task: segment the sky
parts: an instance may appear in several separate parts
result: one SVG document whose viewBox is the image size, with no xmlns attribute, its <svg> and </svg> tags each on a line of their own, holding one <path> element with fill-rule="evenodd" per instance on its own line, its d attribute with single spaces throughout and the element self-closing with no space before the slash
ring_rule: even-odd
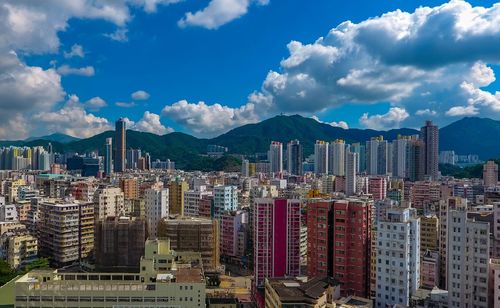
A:
<svg viewBox="0 0 500 308">
<path fill-rule="evenodd" d="M 368 1 L 306 0 L 82 0 L 62 1 L 0 0 L 0 139 L 21 139 L 58 132 L 78 137 L 88 137 L 113 128 L 114 122 L 121 117 L 127 118 L 129 128 L 159 134 L 180 131 L 200 137 L 214 137 L 242 124 L 252 123 L 280 114 L 300 114 L 334 126 L 385 129 L 420 126 L 428 118 L 444 126 L 465 116 L 482 116 L 500 120 L 500 91 L 495 76 L 500 64 L 500 4 L 492 1 L 425 1 L 391 0 Z"/>
</svg>

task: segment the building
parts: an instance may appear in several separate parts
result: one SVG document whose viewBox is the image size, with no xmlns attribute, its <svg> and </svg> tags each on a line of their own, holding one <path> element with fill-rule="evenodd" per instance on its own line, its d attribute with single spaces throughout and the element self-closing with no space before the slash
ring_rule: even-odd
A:
<svg viewBox="0 0 500 308">
<path fill-rule="evenodd" d="M 250 175 L 250 164 L 249 160 L 245 159 L 243 159 L 242 162 L 242 168 L 241 173 L 243 177 L 249 177 Z"/>
<path fill-rule="evenodd" d="M 483 165 L 483 177 L 484 187 L 495 187 L 498 183 L 498 165 L 493 161 L 488 161 L 487 163 Z"/>
<path fill-rule="evenodd" d="M 253 217 L 254 263 L 254 282 L 256 287 L 263 287 L 265 278 L 286 277 L 284 276 L 293 277 L 300 275 L 300 237 L 301 215 L 301 204 L 300 200 L 288 199 L 257 198 L 254 202 Z"/>
<path fill-rule="evenodd" d="M 309 277 L 313 277 L 332 276 L 332 255 L 333 248 L 331 239 L 333 230 L 333 226 L 332 219 L 333 219 L 332 204 L 332 200 L 318 200 L 312 200 L 307 203 L 307 213 L 306 217 L 308 234 L 307 241 L 307 273 Z"/>
<path fill-rule="evenodd" d="M 303 148 L 299 141 L 300 140 L 293 140 L 288 143 L 287 148 L 287 168 L 288 174 L 293 175 L 299 176 L 303 175 Z"/>
<path fill-rule="evenodd" d="M 159 238 L 166 238 L 170 239 L 171 247 L 176 251 L 183 252 L 187 251 L 200 252 L 203 260 L 203 265 L 205 269 L 215 269 L 219 266 L 220 246 L 220 234 L 218 221 L 209 219 L 188 217 L 178 217 L 174 219 L 161 219 L 159 224 L 157 233 Z"/>
<path fill-rule="evenodd" d="M 489 263 L 489 271 L 490 269 L 489 276 L 489 307 L 500 307 L 500 259 L 492 258 Z"/>
<path fill-rule="evenodd" d="M 161 218 L 167 217 L 169 213 L 169 190 L 166 188 L 157 189 L 159 188 L 152 188 L 145 191 L 145 213 L 148 232 L 148 237 L 154 240 L 157 236 L 157 232 L 158 224 Z"/>
<path fill-rule="evenodd" d="M 184 193 L 189 189 L 188 183 L 183 180 L 179 178 L 174 179 L 176 180 L 170 182 L 169 187 L 169 214 L 176 215 L 184 215 L 185 210 L 184 207 L 185 206 L 184 201 Z"/>
<path fill-rule="evenodd" d="M 96 270 L 110 272 L 123 272 L 138 271 L 140 260 L 143 255 L 144 251 L 146 236 L 146 228 L 144 220 L 127 217 L 108 217 L 107 219 L 96 222 L 94 250 L 95 262 Z"/>
<path fill-rule="evenodd" d="M 423 181 L 425 178 L 425 144 L 422 140 L 413 138 L 408 140 L 407 144 L 406 163 L 406 178 L 413 182 L 419 181 Z"/>
<path fill-rule="evenodd" d="M 265 278 L 265 308 L 296 307 L 335 307 L 332 300 L 339 298 L 339 294 L 340 286 L 333 279 L 325 277 L 315 277 L 309 280 L 300 278 Z"/>
<path fill-rule="evenodd" d="M 315 144 L 314 151 L 314 170 L 315 174 L 320 175 L 328 174 L 328 167 L 329 155 L 328 153 L 329 149 L 329 143 L 324 141 L 318 140 L 317 139 Z"/>
<path fill-rule="evenodd" d="M 427 289 L 432 289 L 439 284 L 439 253 L 436 251 L 426 250 L 421 254 L 422 258 L 421 263 L 421 287 Z"/>
<path fill-rule="evenodd" d="M 94 196 L 94 204 L 95 208 L 94 213 L 96 220 L 103 219 L 110 217 L 125 216 L 124 195 L 120 188 L 116 187 L 100 187 L 96 192 Z"/>
<path fill-rule="evenodd" d="M 196 254 L 192 253 L 187 254 L 174 252 L 168 246 L 168 242 L 159 243 L 149 241 L 146 245 L 145 254 L 141 261 L 140 272 L 130 273 L 111 273 L 94 272 L 88 273 L 53 270 L 35 270 L 24 275 L 15 282 L 15 307 L 22 307 L 166 307 L 177 307 L 196 308 L 205 306 L 205 290 L 206 282 L 204 276 L 203 268 L 196 265 L 198 263 Z"/>
<path fill-rule="evenodd" d="M 367 155 L 366 160 L 367 170 L 367 174 L 372 175 L 386 175 L 388 171 L 388 153 L 389 155 L 388 142 L 382 138 L 384 137 L 382 135 L 377 137 L 372 137 L 371 140 L 366 142 L 366 153 Z"/>
<path fill-rule="evenodd" d="M 357 194 L 357 169 L 359 165 L 359 159 L 358 154 L 349 151 L 346 155 L 345 174 L 345 192 L 346 196 L 351 196 Z"/>
<path fill-rule="evenodd" d="M 272 140 L 268 153 L 268 159 L 270 166 L 270 172 L 273 173 L 282 173 L 283 171 L 283 147 L 281 142 L 273 141 Z"/>
<path fill-rule="evenodd" d="M 392 151 L 393 158 L 392 160 L 393 164 L 392 169 L 392 174 L 394 177 L 403 178 L 403 179 L 407 177 L 407 150 L 409 137 L 405 136 L 398 136 L 398 138 L 392 142 L 393 146 Z"/>
<path fill-rule="evenodd" d="M 5 233 L 4 237 L 6 237 L 6 243 L 7 261 L 11 268 L 17 269 L 18 268 L 26 265 L 32 262 L 37 258 L 38 250 L 38 242 L 37 238 L 32 235 L 28 233 L 26 229 L 22 229 L 20 230 L 12 231 Z"/>
<path fill-rule="evenodd" d="M 123 193 L 125 199 L 135 199 L 139 198 L 139 183 L 137 179 L 133 178 L 124 178 L 120 180 L 120 187 Z"/>
<path fill-rule="evenodd" d="M 439 249 L 438 240 L 439 242 L 439 221 L 436 215 L 431 216 L 421 216 L 420 242 L 421 254 L 422 254 L 428 250 L 433 251 L 438 251 Z"/>
<path fill-rule="evenodd" d="M 387 194 L 387 179 L 384 177 L 371 177 L 369 178 L 368 187 L 368 193 L 371 194 L 374 201 L 383 200 L 386 198 Z"/>
<path fill-rule="evenodd" d="M 200 216 L 200 206 L 203 196 L 209 195 L 213 194 L 209 191 L 207 191 L 205 186 L 201 186 L 193 190 L 189 190 L 184 193 L 184 215 L 187 216 L 196 217 Z"/>
<path fill-rule="evenodd" d="M 115 124 L 115 148 L 114 171 L 117 172 L 124 172 L 125 170 L 126 156 L 125 158 L 126 152 L 126 123 L 124 119 L 120 118 Z"/>
<path fill-rule="evenodd" d="M 365 144 L 357 143 L 353 143 L 350 148 L 351 152 L 358 154 L 358 162 L 357 173 L 362 173 L 366 171 L 366 146 Z"/>
<path fill-rule="evenodd" d="M 15 204 L 3 204 L 1 205 L 0 206 L 0 220 L 1 222 L 18 221 L 18 212 Z"/>
<path fill-rule="evenodd" d="M 243 235 L 246 231 L 248 223 L 248 213 L 243 211 L 237 211 L 233 212 L 227 212 L 221 216 L 220 234 L 221 240 L 220 244 L 222 257 L 229 261 L 233 260 L 234 261 L 244 256 L 246 243 L 246 236 Z"/>
<path fill-rule="evenodd" d="M 438 177 L 439 173 L 438 163 L 439 165 L 439 130 L 437 126 L 432 123 L 432 121 L 426 121 L 425 126 L 422 127 L 420 133 L 420 138 L 425 144 L 425 175 L 431 179 L 435 181 Z"/>
<path fill-rule="evenodd" d="M 218 219 L 222 217 L 223 213 L 227 211 L 236 211 L 238 208 L 238 194 L 236 186 L 231 186 L 227 185 L 225 186 L 218 186 L 214 187 L 214 217 Z"/>
<path fill-rule="evenodd" d="M 39 232 L 39 247 L 40 255 L 46 257 L 50 258 L 51 262 L 59 266 L 68 265 L 89 257 L 94 247 L 94 206 L 92 203 L 76 201 L 49 200 L 40 203 Z"/>
<path fill-rule="evenodd" d="M 344 140 L 340 139 L 336 139 L 329 144 L 328 155 L 328 173 L 337 176 L 345 176 L 345 148 L 346 146 Z"/>
<path fill-rule="evenodd" d="M 386 216 L 377 222 L 376 255 L 376 307 L 391 307 L 395 305 L 409 306 L 411 296 L 416 292 L 420 285 L 420 219 L 416 217 L 416 210 L 412 208 L 391 208 L 386 210 Z"/>
<path fill-rule="evenodd" d="M 112 173 L 112 161 L 113 163 L 112 156 L 112 138 L 106 138 L 104 158 L 104 172 L 106 176 L 110 176 Z"/>
<path fill-rule="evenodd" d="M 467 217 L 467 208 L 449 210 L 448 218 L 447 267 L 448 307 L 488 307 L 488 281 L 489 265 L 490 239 L 489 235 L 490 229 L 489 223 L 480 221 L 476 221 Z"/>
</svg>

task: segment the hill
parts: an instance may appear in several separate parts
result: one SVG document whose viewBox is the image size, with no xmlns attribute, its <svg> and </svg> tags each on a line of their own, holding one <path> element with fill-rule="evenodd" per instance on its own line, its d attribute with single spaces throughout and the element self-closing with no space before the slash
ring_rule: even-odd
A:
<svg viewBox="0 0 500 308">
<path fill-rule="evenodd" d="M 54 133 L 49 135 L 37 137 L 29 137 L 23 141 L 28 142 L 38 140 L 44 140 L 57 142 L 62 143 L 68 143 L 74 141 L 80 140 L 80 138 L 77 138 L 66 134 L 58 133 Z"/>
<path fill-rule="evenodd" d="M 279 141 L 285 144 L 290 140 L 297 139 L 303 144 L 305 157 L 313 152 L 314 144 L 316 139 L 329 141 L 339 138 L 344 139 L 347 143 L 358 142 L 364 142 L 372 137 L 381 135 L 388 140 L 394 140 L 399 134 L 408 135 L 419 134 L 418 130 L 405 128 L 382 131 L 367 129 L 345 129 L 318 122 L 313 119 L 296 115 L 288 116 L 280 115 L 257 123 L 245 125 L 231 130 L 217 137 L 209 139 L 200 139 L 184 133 L 176 132 L 160 136 L 150 133 L 127 130 L 127 148 L 138 148 L 150 153 L 153 159 L 170 159 L 176 162 L 178 167 L 188 170 L 236 170 L 239 159 L 234 156 L 229 155 L 217 160 L 199 155 L 205 153 L 207 145 L 214 144 L 228 147 L 230 154 L 250 154 L 267 152 L 271 140 Z M 500 134 L 500 121 L 480 118 L 465 118 L 440 129 L 440 150 L 454 150 L 459 154 L 477 153 L 483 159 L 500 156 L 500 144 L 497 139 Z M 51 141 L 55 150 L 61 152 L 73 152 L 84 153 L 93 151 L 104 152 L 105 138 L 114 138 L 114 131 L 107 131 L 92 137 L 69 142 L 42 140 L 20 141 L 0 141 L 0 146 L 35 146 L 39 145 L 46 146 Z"/>
</svg>

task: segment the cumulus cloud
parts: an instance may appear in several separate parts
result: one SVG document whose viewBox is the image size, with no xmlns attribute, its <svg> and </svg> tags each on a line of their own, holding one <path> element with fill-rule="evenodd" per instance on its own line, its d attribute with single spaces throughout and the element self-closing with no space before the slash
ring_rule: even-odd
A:
<svg viewBox="0 0 500 308">
<path fill-rule="evenodd" d="M 171 105 L 165 106 L 162 111 L 162 115 L 171 119 L 179 123 L 192 132 L 202 136 L 214 136 L 226 132 L 227 130 L 241 125 L 258 121 L 254 112 L 252 104 L 247 104 L 238 108 L 232 108 L 218 104 L 208 105 L 204 102 L 190 103 L 185 100 L 181 100 Z"/>
<path fill-rule="evenodd" d="M 115 105 L 116 106 L 124 108 L 131 108 L 136 106 L 136 103 L 134 102 L 116 102 Z"/>
<path fill-rule="evenodd" d="M 449 109 L 446 113 L 446 115 L 451 116 L 464 116 L 477 115 L 478 113 L 478 109 L 472 105 L 468 105 L 470 106 L 456 106 Z"/>
<path fill-rule="evenodd" d="M 71 50 L 63 53 L 65 58 L 79 57 L 82 58 L 86 55 L 85 54 L 82 46 L 77 44 L 74 44 L 71 48 Z"/>
<path fill-rule="evenodd" d="M 330 30 L 328 34 L 309 44 L 293 41 L 288 44 L 289 56 L 282 61 L 279 70 L 269 72 L 259 91 L 252 94 L 249 101 L 261 117 L 283 111 L 311 114 L 344 104 L 362 104 L 388 102 L 414 116 L 403 119 L 405 125 L 414 126 L 430 115 L 445 114 L 451 108 L 458 105 L 473 104 L 479 114 L 490 116 L 498 105 L 498 95 L 480 88 L 490 85 L 495 79 L 494 71 L 487 64 L 498 64 L 500 60 L 500 3 L 488 8 L 474 7 L 464 1 L 451 1 L 436 7 L 421 7 L 412 12 L 395 11 L 357 23 L 347 21 Z M 447 121 L 444 116 L 436 121 Z M 495 112 L 494 117 L 499 118 L 500 114 Z M 439 28 L 440 36 L 434 35 Z"/>
<path fill-rule="evenodd" d="M 85 105 L 79 101 L 79 98 L 75 95 L 71 95 L 63 107 L 56 111 L 41 112 L 34 115 L 32 119 L 34 127 L 43 127 L 44 130 L 51 133 L 57 132 L 61 132 L 72 136 L 84 138 L 89 137 L 107 130 L 111 130 L 112 126 L 107 119 L 93 115 L 85 110 Z"/>
<path fill-rule="evenodd" d="M 180 27 L 195 26 L 203 27 L 209 29 L 216 29 L 225 24 L 231 21 L 239 18 L 247 13 L 249 8 L 252 4 L 263 5 L 267 5 L 270 0 L 211 0 L 208 5 L 208 6 L 194 13 L 190 12 L 186 13 L 182 19 L 177 22 Z"/>
<path fill-rule="evenodd" d="M 340 121 L 336 122 L 337 121 L 327 122 L 322 121 L 316 116 L 314 115 L 310 117 L 318 122 L 330 125 L 334 127 L 339 127 L 344 129 L 348 129 L 349 127 L 348 123 L 344 121 Z"/>
<path fill-rule="evenodd" d="M 131 126 L 133 129 L 145 132 L 148 132 L 160 135 L 163 135 L 175 131 L 169 127 L 165 127 L 160 121 L 160 115 L 156 114 L 146 111 L 141 119 L 136 123 Z"/>
<path fill-rule="evenodd" d="M 139 90 L 131 94 L 132 99 L 135 100 L 145 100 L 149 99 L 150 95 L 150 94 L 145 91 L 141 90 Z"/>
<path fill-rule="evenodd" d="M 107 106 L 107 105 L 106 101 L 99 97 L 93 97 L 84 103 L 85 107 L 90 110 L 93 111 L 97 111 L 102 108 Z"/>
<path fill-rule="evenodd" d="M 62 75 L 73 75 L 84 76 L 89 77 L 94 75 L 95 74 L 95 70 L 93 66 L 89 66 L 77 68 L 71 67 L 68 65 L 63 65 L 57 68 L 57 72 Z"/>
<path fill-rule="evenodd" d="M 390 128 L 396 128 L 400 127 L 401 122 L 408 118 L 409 116 L 408 112 L 405 109 L 397 107 L 393 107 L 385 114 L 380 114 L 369 116 L 368 112 L 363 114 L 359 121 L 363 126 L 367 128 L 380 130 Z"/>
</svg>

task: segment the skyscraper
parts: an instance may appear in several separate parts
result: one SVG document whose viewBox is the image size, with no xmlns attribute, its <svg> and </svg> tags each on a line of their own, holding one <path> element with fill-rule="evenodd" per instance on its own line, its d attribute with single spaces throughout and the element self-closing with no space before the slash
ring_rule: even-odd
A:
<svg viewBox="0 0 500 308">
<path fill-rule="evenodd" d="M 254 265 L 255 285 L 259 287 L 263 286 L 265 278 L 282 277 L 288 276 L 293 277 L 300 275 L 300 237 L 301 215 L 301 204 L 299 200 L 287 199 L 278 199 L 264 198 L 255 200 L 253 216 L 254 248 Z"/>
<path fill-rule="evenodd" d="M 281 173 L 283 170 L 283 151 L 282 142 L 272 141 L 268 152 L 268 158 L 270 165 L 270 172 L 273 173 Z"/>
<path fill-rule="evenodd" d="M 388 145 L 387 141 L 383 139 L 383 136 L 377 136 L 379 137 L 374 137 L 370 140 L 366 142 L 367 164 L 367 173 L 371 175 L 384 175 L 387 173 L 388 155 Z"/>
<path fill-rule="evenodd" d="M 290 175 L 303 175 L 303 150 L 302 146 L 298 140 L 293 140 L 288 143 L 287 148 L 287 170 Z"/>
<path fill-rule="evenodd" d="M 115 124 L 115 154 L 114 167 L 115 165 L 114 172 L 122 172 L 125 170 L 126 140 L 126 123 L 124 119 L 120 118 Z"/>
<path fill-rule="evenodd" d="M 151 238 L 157 238 L 157 230 L 158 224 L 161 218 L 167 217 L 169 212 L 168 205 L 168 198 L 169 192 L 167 188 L 163 188 L 159 189 L 152 188 L 145 191 L 145 213 L 148 230 L 148 236 Z"/>
<path fill-rule="evenodd" d="M 337 176 L 344 176 L 345 172 L 344 170 L 345 166 L 345 144 L 344 140 L 338 139 L 329 144 L 328 157 L 328 168 L 329 172 L 327 173 Z"/>
<path fill-rule="evenodd" d="M 497 185 L 498 183 L 498 165 L 493 161 L 488 161 L 487 163 L 483 165 L 483 175 L 484 187 L 493 187 Z"/>
<path fill-rule="evenodd" d="M 425 145 L 423 141 L 419 139 L 413 139 L 407 140 L 406 153 L 406 168 L 405 172 L 406 178 L 413 182 L 420 181 L 424 180 L 425 170 Z"/>
<path fill-rule="evenodd" d="M 107 176 L 111 175 L 112 171 L 112 138 L 108 138 L 106 139 L 105 148 L 104 167 L 104 172 L 106 176 Z"/>
<path fill-rule="evenodd" d="M 433 125 L 432 121 L 426 121 L 425 125 L 421 129 L 421 133 L 420 138 L 424 141 L 425 145 L 425 175 L 429 177 L 434 180 L 437 179 L 439 170 L 438 169 L 439 147 L 439 130 L 437 126 Z"/>
<path fill-rule="evenodd" d="M 314 170 L 315 174 L 319 175 L 328 173 L 328 153 L 329 143 L 321 140 L 317 140 L 315 144 L 314 151 Z"/>
<path fill-rule="evenodd" d="M 347 152 L 346 156 L 345 173 L 346 182 L 345 193 L 348 196 L 354 195 L 357 191 L 357 169 L 359 157 L 358 159 L 358 153 Z"/>
</svg>

